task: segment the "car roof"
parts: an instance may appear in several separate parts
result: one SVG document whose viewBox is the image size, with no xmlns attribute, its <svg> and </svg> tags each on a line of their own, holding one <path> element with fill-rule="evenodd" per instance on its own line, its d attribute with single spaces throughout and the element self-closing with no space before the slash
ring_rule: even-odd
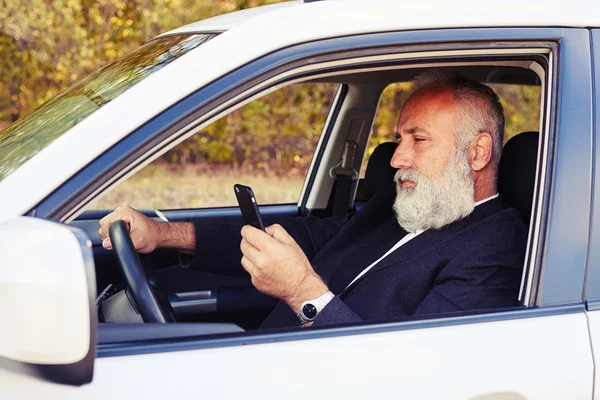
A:
<svg viewBox="0 0 600 400">
<path fill-rule="evenodd" d="M 166 35 L 173 34 L 193 32 L 220 32 L 228 30 L 235 26 L 239 25 L 253 18 L 261 15 L 288 7 L 302 5 L 304 1 L 288 1 L 285 2 L 245 9 L 216 16 L 192 23 L 165 33 Z"/>
<path fill-rule="evenodd" d="M 394 21 L 393 28 L 398 30 L 409 29 L 457 27 L 518 26 L 600 27 L 600 0 L 571 0 L 567 3 L 563 0 L 534 0 L 527 2 L 520 0 L 504 0 L 500 2 L 483 2 L 479 0 L 459 0 L 451 2 L 444 0 L 426 0 L 415 2 L 396 0 L 324 0 L 322 1 L 291 1 L 247 9 L 217 16 L 193 23 L 165 33 L 174 34 L 197 32 L 223 32 L 238 26 L 255 22 L 259 19 L 261 24 L 268 24 L 269 20 L 276 21 L 282 18 L 288 19 L 293 16 L 291 28 L 300 26 L 312 31 L 318 31 L 323 24 L 334 23 L 341 18 L 361 19 L 361 26 L 370 27 L 367 31 L 377 32 L 379 27 L 391 28 L 389 20 Z M 364 23 L 370 20 L 371 24 Z"/>
</svg>

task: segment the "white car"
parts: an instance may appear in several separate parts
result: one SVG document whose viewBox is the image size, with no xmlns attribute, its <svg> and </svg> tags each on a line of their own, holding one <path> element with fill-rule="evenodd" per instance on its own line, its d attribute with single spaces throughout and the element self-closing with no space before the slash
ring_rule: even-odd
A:
<svg viewBox="0 0 600 400">
<path fill-rule="evenodd" d="M 600 190 L 597 140 L 600 130 L 600 3 L 596 0 L 518 2 L 329 0 L 325 1 L 294 1 L 231 13 L 195 23 L 158 36 L 143 47 L 70 88 L 0 134 L 0 399 L 91 399 L 122 398 L 165 399 L 173 396 L 278 399 L 284 398 L 497 399 L 600 399 L 597 366 L 600 344 Z M 488 84 L 535 87 L 539 95 L 539 115 L 530 116 L 536 129 L 531 150 L 517 149 L 516 166 L 501 189 L 505 194 L 516 190 L 519 210 L 531 220 L 520 298 L 522 307 L 310 329 L 256 330 L 266 305 L 226 313 L 215 289 L 167 293 L 179 322 L 174 324 L 117 322 L 104 314 L 99 322 L 96 298 L 106 285 L 121 282 L 114 254 L 101 248 L 97 222 L 109 211 L 90 210 L 88 206 L 111 188 L 223 116 L 269 94 L 298 84 L 331 83 L 337 87 L 297 203 L 262 206 L 264 215 L 323 216 L 332 214 L 332 189 L 341 175 L 360 171 L 381 94 L 390 83 L 408 82 L 426 67 L 451 68 Z M 215 226 L 240 215 L 236 207 L 143 210 L 147 215 L 175 222 L 195 217 Z M 355 180 L 347 199 L 357 209 L 365 199 Z M 167 252 L 152 264 L 159 269 L 179 256 Z M 128 285 L 152 286 L 142 274 Z"/>
</svg>

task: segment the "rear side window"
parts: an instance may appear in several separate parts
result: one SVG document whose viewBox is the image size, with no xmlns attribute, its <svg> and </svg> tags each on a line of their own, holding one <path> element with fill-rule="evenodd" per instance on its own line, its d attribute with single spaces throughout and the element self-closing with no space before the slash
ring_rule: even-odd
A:
<svg viewBox="0 0 600 400">
<path fill-rule="evenodd" d="M 504 143 L 517 134 L 528 131 L 539 131 L 540 117 L 541 87 L 532 85 L 500 84 L 487 84 L 497 93 L 504 108 L 505 120 L 505 126 Z M 382 93 L 370 136 L 366 153 L 361 170 L 361 177 L 364 177 L 367 161 L 377 146 L 381 143 L 395 141 L 396 126 L 398 122 L 399 112 L 412 91 L 412 82 L 401 82 L 388 85 Z"/>
</svg>

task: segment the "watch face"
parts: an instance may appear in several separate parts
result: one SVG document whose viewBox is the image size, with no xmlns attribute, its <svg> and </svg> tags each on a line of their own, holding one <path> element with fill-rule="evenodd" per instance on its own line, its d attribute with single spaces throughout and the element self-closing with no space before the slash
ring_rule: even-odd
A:
<svg viewBox="0 0 600 400">
<path fill-rule="evenodd" d="M 306 319 L 311 320 L 315 318 L 317 314 L 317 309 L 313 304 L 307 303 L 309 304 L 305 304 L 302 308 L 302 312 Z"/>
</svg>

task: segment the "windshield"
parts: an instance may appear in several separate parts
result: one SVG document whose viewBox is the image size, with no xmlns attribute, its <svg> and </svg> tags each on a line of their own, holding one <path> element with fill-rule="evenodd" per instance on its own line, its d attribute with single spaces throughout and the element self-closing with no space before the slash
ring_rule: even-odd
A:
<svg viewBox="0 0 600 400">
<path fill-rule="evenodd" d="M 188 35 L 168 36 L 156 39 L 85 78 L 42 105 L 25 117 L 15 122 L 0 133 L 0 181 L 11 173 L 67 131 L 134 85 L 186 53 L 213 38 L 217 34 L 194 34 Z"/>
</svg>

